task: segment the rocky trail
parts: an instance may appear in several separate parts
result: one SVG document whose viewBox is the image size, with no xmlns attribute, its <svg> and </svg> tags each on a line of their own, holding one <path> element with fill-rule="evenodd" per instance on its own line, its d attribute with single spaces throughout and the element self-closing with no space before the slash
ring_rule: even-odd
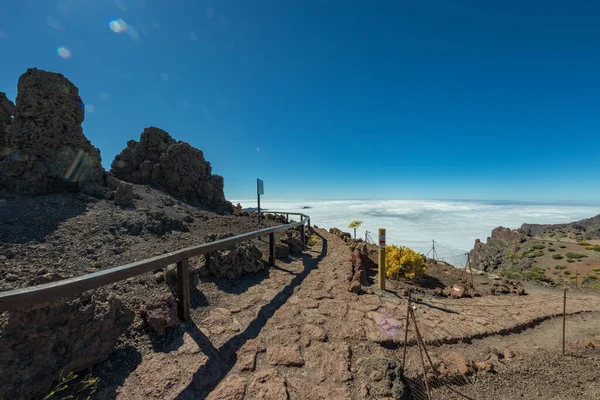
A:
<svg viewBox="0 0 600 400">
<path fill-rule="evenodd" d="M 142 355 L 126 346 L 116 351 L 108 361 L 94 367 L 93 374 L 100 377 L 102 384 L 96 398 L 141 399 L 243 399 L 396 398 L 423 393 L 420 385 L 405 386 L 399 377 L 407 299 L 392 288 L 384 292 L 366 286 L 360 295 L 349 292 L 347 277 L 351 269 L 351 253 L 349 247 L 335 235 L 316 228 L 319 242 L 301 256 L 278 261 L 276 266 L 262 273 L 230 281 L 230 287 L 216 287 L 213 283 L 200 281 L 193 296 L 192 320 L 153 341 L 151 350 Z M 505 376 L 514 376 L 532 357 L 533 351 L 564 363 L 566 359 L 558 359 L 560 334 L 555 317 L 562 314 L 562 296 L 558 293 L 540 291 L 526 296 L 488 296 L 464 299 L 443 299 L 416 295 L 415 313 L 421 332 L 437 367 L 450 377 L 471 376 L 452 381 L 461 384 L 454 389 L 471 393 L 471 398 L 503 398 L 501 391 L 490 397 L 481 396 L 487 390 L 504 390 Z M 588 337 L 599 328 L 595 314 L 578 314 L 584 311 L 600 312 L 600 302 L 594 297 L 581 296 L 569 302 L 569 326 L 578 333 L 568 338 L 574 341 Z M 413 326 L 411 324 L 405 375 L 419 379 L 420 367 Z M 536 384 L 544 388 L 540 393 L 547 394 L 561 388 L 541 379 L 515 392 L 518 396 L 536 389 Z M 452 398 L 455 394 L 446 384 L 433 389 L 434 398 Z M 586 354 L 585 363 L 596 364 L 599 360 Z M 507 349 L 515 353 L 515 357 L 503 357 L 502 352 Z"/>
</svg>

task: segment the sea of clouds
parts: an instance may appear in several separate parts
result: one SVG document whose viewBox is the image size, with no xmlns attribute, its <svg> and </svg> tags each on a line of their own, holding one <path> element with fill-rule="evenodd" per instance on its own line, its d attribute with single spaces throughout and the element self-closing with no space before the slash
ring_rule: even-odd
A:
<svg viewBox="0 0 600 400">
<path fill-rule="evenodd" d="M 261 199 L 261 209 L 265 211 L 271 210 L 280 211 L 301 212 L 310 215 L 312 223 L 322 228 L 337 227 L 345 231 L 352 232 L 347 226 L 353 220 L 362 220 L 363 224 L 357 230 L 357 237 L 365 238 L 365 232 L 368 231 L 373 240 L 377 240 L 377 228 L 386 228 L 388 244 L 404 245 L 426 254 L 432 249 L 432 240 L 436 240 L 436 251 L 439 257 L 456 266 L 464 265 L 466 258 L 465 254 L 473 248 L 475 239 L 487 240 L 493 228 L 502 226 L 513 229 L 518 228 L 524 223 L 539 223 L 544 224 L 565 223 L 591 217 L 600 214 L 600 204 L 575 204 L 519 202 L 453 201 L 421 200 L 387 200 L 299 201 L 272 201 Z M 256 200 L 233 200 L 234 205 L 239 202 L 245 208 L 255 208 L 257 204 Z"/>
</svg>

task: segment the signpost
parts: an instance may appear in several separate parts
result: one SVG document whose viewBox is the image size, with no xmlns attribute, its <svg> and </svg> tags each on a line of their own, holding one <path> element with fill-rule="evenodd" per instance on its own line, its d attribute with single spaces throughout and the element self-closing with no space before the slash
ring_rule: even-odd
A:
<svg viewBox="0 0 600 400">
<path fill-rule="evenodd" d="M 258 226 L 260 227 L 261 220 L 260 211 L 260 196 L 264 194 L 264 184 L 262 180 L 261 179 L 257 179 L 257 188 L 258 206 L 258 210 L 257 208 L 258 214 Z"/>
<path fill-rule="evenodd" d="M 353 220 L 348 226 L 348 228 L 353 228 L 354 230 L 354 239 L 356 239 L 356 229 L 361 225 L 363 221 Z"/>
<path fill-rule="evenodd" d="M 379 228 L 378 236 L 379 238 L 379 243 L 378 266 L 378 285 L 379 289 L 385 290 L 386 268 L 385 264 L 386 244 L 386 229 L 382 228 Z"/>
</svg>

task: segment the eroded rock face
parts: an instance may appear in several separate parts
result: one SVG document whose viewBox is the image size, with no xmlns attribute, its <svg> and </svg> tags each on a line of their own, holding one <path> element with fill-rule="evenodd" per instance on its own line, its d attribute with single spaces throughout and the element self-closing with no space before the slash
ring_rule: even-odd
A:
<svg viewBox="0 0 600 400">
<path fill-rule="evenodd" d="M 9 153 L 10 143 L 9 133 L 10 127 L 12 123 L 12 118 L 15 112 L 15 105 L 7 98 L 5 93 L 0 92 L 0 161 Z"/>
<path fill-rule="evenodd" d="M 116 156 L 111 166 L 112 173 L 118 178 L 129 182 L 143 184 L 154 184 L 162 187 L 170 194 L 191 201 L 200 203 L 224 211 L 233 212 L 233 206 L 225 200 L 223 188 L 223 178 L 218 175 L 212 175 L 212 169 L 209 162 L 205 161 L 203 152 L 184 142 L 176 141 L 165 131 L 154 127 L 144 129 L 139 142 L 129 141 L 126 149 Z"/>
<path fill-rule="evenodd" d="M 19 78 L 15 114 L 10 129 L 10 152 L 0 165 L 0 188 L 6 188 L 17 193 L 37 195 L 70 191 L 80 191 L 92 195 L 99 195 L 102 191 L 104 171 L 100 163 L 100 153 L 84 135 L 81 125 L 84 119 L 84 105 L 79 95 L 77 87 L 62 75 L 33 68 L 28 70 Z"/>
<path fill-rule="evenodd" d="M 512 252 L 516 252 L 527 239 L 525 232 L 521 229 L 513 230 L 501 227 L 497 227 L 492 232 L 491 237 L 487 237 L 487 242 L 483 243 L 478 238 L 475 242 L 474 248 L 470 253 L 469 257 L 470 261 L 470 266 L 479 269 L 487 271 L 491 271 L 501 267 L 510 267 L 508 255 Z M 525 262 L 533 263 L 530 260 L 522 260 Z M 522 268 L 527 268 L 528 265 L 523 264 Z"/>
<path fill-rule="evenodd" d="M 207 271 L 218 277 L 224 277 L 232 279 L 240 276 L 246 273 L 254 273 L 266 268 L 266 264 L 262 260 L 262 253 L 253 243 L 243 243 L 235 246 L 235 249 L 219 251 L 212 254 L 209 258 L 209 262 L 205 267 Z"/>
<path fill-rule="evenodd" d="M 43 307 L 0 314 L 0 370 L 3 374 L 0 389 L 0 398 L 8 399 L 27 398 L 40 398 L 47 394 L 54 381 L 59 379 L 61 372 L 76 372 L 107 359 L 114 348 L 120 335 L 124 333 L 133 320 L 133 313 L 125 308 L 119 300 L 100 293 L 92 294 L 88 293 L 68 302 L 60 301 Z"/>
</svg>

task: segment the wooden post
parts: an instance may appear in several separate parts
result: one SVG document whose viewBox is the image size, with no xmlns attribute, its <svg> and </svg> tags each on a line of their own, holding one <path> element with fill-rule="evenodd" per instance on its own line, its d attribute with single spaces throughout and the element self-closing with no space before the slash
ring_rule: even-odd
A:
<svg viewBox="0 0 600 400">
<path fill-rule="evenodd" d="M 178 314 L 179 318 L 183 321 L 187 321 L 190 317 L 190 306 L 191 300 L 189 272 L 189 259 L 184 259 L 184 260 L 177 262 L 177 284 L 178 306 Z"/>
<path fill-rule="evenodd" d="M 270 267 L 275 265 L 275 234 L 270 232 L 269 237 L 269 263 Z"/>
<path fill-rule="evenodd" d="M 379 244 L 378 267 L 378 288 L 384 290 L 386 285 L 385 282 L 386 278 L 385 255 L 385 247 L 386 243 L 385 239 L 386 233 L 386 229 L 382 228 L 379 228 Z"/>
<path fill-rule="evenodd" d="M 566 296 L 567 290 L 565 287 L 564 291 L 563 312 L 563 327 L 562 346 L 562 351 L 563 357 L 565 354 L 565 335 L 566 315 Z"/>
<path fill-rule="evenodd" d="M 289 214 L 288 213 L 284 214 L 286 215 L 286 223 L 290 224 L 289 223 Z"/>
<path fill-rule="evenodd" d="M 411 304 L 411 291 L 409 288 L 408 293 L 408 301 L 406 318 L 405 327 L 405 334 L 404 339 L 403 354 L 402 365 L 401 369 L 403 373 L 405 366 L 407 349 L 408 337 L 408 333 L 410 321 L 410 314 L 412 305 Z"/>
<path fill-rule="evenodd" d="M 308 217 L 307 223 L 308 225 L 308 229 L 310 233 L 311 224 L 310 223 L 310 217 Z"/>
<path fill-rule="evenodd" d="M 300 226 L 301 230 L 301 239 L 303 244 L 303 248 L 304 250 L 304 246 L 306 242 L 305 237 L 305 232 L 304 225 L 302 225 Z"/>
</svg>

